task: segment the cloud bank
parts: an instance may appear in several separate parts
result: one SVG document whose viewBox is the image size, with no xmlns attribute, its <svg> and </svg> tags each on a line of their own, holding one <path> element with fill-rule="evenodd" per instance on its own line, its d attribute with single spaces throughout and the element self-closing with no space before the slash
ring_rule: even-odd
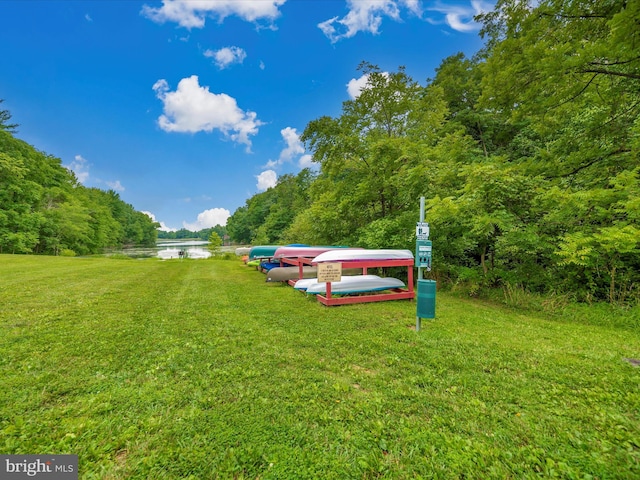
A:
<svg viewBox="0 0 640 480">
<path fill-rule="evenodd" d="M 207 228 L 215 227 L 217 225 L 225 226 L 231 214 L 229 210 L 222 208 L 213 208 L 204 211 L 199 214 L 195 223 L 190 223 L 183 221 L 183 227 L 188 230 L 193 231 L 198 231 Z"/>
<path fill-rule="evenodd" d="M 336 16 L 317 25 L 329 40 L 334 43 L 340 40 L 353 37 L 360 32 L 367 32 L 374 35 L 379 34 L 382 23 L 385 18 L 400 22 L 403 14 L 423 19 L 423 12 L 422 3 L 418 0 L 347 0 L 348 13 L 343 17 Z M 456 5 L 448 4 L 438 1 L 429 4 L 424 10 L 444 14 L 444 19 L 425 18 L 431 24 L 446 24 L 452 29 L 463 33 L 476 31 L 480 29 L 480 25 L 473 20 L 473 16 L 492 10 L 492 4 L 480 0 L 473 0 L 468 3 L 462 2 Z"/>
<path fill-rule="evenodd" d="M 140 14 L 157 23 L 173 22 L 185 28 L 203 28 L 207 18 L 215 18 L 220 24 L 228 17 L 234 15 L 246 21 L 256 23 L 262 22 L 271 28 L 274 22 L 280 15 L 279 7 L 284 4 L 287 0 L 218 0 L 214 1 L 192 0 L 163 0 L 161 7 L 155 8 L 144 4 Z"/>
<path fill-rule="evenodd" d="M 419 2 L 416 0 L 372 0 L 368 1 L 354 0 L 347 0 L 348 13 L 342 18 L 334 17 L 318 24 L 318 28 L 334 43 L 344 38 L 350 38 L 361 32 L 368 32 L 372 34 L 378 34 L 381 25 L 384 18 L 387 17 L 397 21 L 401 20 L 400 13 L 402 8 L 408 10 L 415 15 L 420 15 Z"/>
</svg>

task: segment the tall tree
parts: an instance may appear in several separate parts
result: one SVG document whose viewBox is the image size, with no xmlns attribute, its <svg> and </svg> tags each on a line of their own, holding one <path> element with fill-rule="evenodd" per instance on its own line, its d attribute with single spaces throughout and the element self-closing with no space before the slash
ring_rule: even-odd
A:
<svg viewBox="0 0 640 480">
<path fill-rule="evenodd" d="M 403 67 L 392 73 L 383 72 L 375 65 L 364 63 L 358 67 L 368 81 L 356 99 L 344 102 L 341 116 L 336 118 L 322 117 L 309 123 L 301 137 L 321 167 L 321 182 L 312 190 L 317 191 L 312 209 L 314 225 L 325 225 L 332 233 L 324 236 L 331 242 L 348 243 L 358 242 L 360 229 L 367 228 L 375 221 L 385 219 L 386 228 L 395 229 L 389 225 L 415 202 L 416 189 L 424 191 L 426 182 L 415 177 L 418 169 L 428 161 L 434 146 L 440 141 L 447 112 L 441 89 L 422 87 L 407 75 Z M 373 232 L 363 233 L 371 242 Z"/>
<path fill-rule="evenodd" d="M 558 278 L 575 291 L 580 290 L 584 297 L 606 297 L 611 301 L 617 298 L 617 286 L 640 280 L 637 274 L 638 218 L 633 215 L 633 207 L 628 211 L 619 208 L 619 204 L 635 205 L 627 194 L 637 188 L 637 170 L 639 165 L 640 59 L 640 3 L 623 0 L 539 1 L 500 0 L 494 12 L 484 15 L 484 34 L 488 41 L 484 55 L 481 104 L 486 109 L 508 115 L 512 123 L 526 120 L 538 141 L 530 150 L 526 171 L 548 183 L 546 192 L 540 196 L 547 212 L 539 221 L 538 231 L 546 242 L 555 246 L 554 264 Z"/>
<path fill-rule="evenodd" d="M 532 126 L 544 139 L 546 148 L 539 150 L 537 167 L 547 176 L 603 186 L 609 177 L 637 165 L 637 156 L 632 153 L 632 140 L 638 133 L 638 119 L 640 109 L 640 5 L 626 0 L 583 0 L 579 1 L 549 0 L 530 2 L 519 0 L 500 0 L 493 12 L 484 15 L 484 35 L 488 40 L 484 64 L 482 101 L 484 108 L 510 113 L 513 123 L 526 118 L 532 120 Z"/>
<path fill-rule="evenodd" d="M 18 125 L 9 123 L 11 119 L 11 114 L 8 110 L 0 109 L 0 130 L 4 130 L 14 134 Z M 4 99 L 0 99 L 0 104 L 4 102 Z"/>
</svg>

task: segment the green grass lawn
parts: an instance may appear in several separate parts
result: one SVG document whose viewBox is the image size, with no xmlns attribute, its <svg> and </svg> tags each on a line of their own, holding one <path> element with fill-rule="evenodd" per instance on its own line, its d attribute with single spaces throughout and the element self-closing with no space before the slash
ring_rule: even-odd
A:
<svg viewBox="0 0 640 480">
<path fill-rule="evenodd" d="M 438 293 L 436 320 L 423 320 L 421 332 L 414 331 L 416 304 L 407 300 L 327 308 L 287 286 L 265 283 L 264 275 L 238 261 L 205 260 L 163 261 L 0 255 L 0 454 L 70 453 L 79 455 L 80 479 L 246 478 L 278 479 L 423 478 L 640 478 L 640 369 L 623 359 L 640 357 L 640 330 L 634 326 L 540 313 L 527 313 Z"/>
</svg>

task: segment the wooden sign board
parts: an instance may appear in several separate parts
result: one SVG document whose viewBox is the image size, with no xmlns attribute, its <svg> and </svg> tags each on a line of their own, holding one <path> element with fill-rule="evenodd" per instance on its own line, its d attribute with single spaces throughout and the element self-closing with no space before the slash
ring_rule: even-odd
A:
<svg viewBox="0 0 640 480">
<path fill-rule="evenodd" d="M 341 281 L 342 271 L 342 263 L 319 263 L 318 265 L 317 274 L 318 282 L 337 282 Z"/>
</svg>

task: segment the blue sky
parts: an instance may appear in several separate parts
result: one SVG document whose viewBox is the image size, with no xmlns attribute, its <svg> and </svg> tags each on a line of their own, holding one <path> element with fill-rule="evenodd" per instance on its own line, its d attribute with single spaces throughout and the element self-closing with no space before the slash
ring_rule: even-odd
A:
<svg viewBox="0 0 640 480">
<path fill-rule="evenodd" d="M 272 186 L 282 174 L 297 173 L 311 162 L 298 138 L 310 121 L 325 115 L 340 116 L 342 102 L 353 97 L 365 81 L 356 67 L 364 60 L 386 71 L 394 72 L 402 65 L 413 79 L 424 85 L 443 59 L 460 51 L 472 56 L 482 45 L 473 16 L 493 6 L 486 1 L 352 0 L 104 0 L 100 1 L 2 0 L 0 4 L 0 97 L 19 125 L 17 137 L 56 157 L 86 186 L 114 190 L 136 209 L 151 213 L 165 228 L 198 230 L 222 223 L 251 196 Z"/>
</svg>

